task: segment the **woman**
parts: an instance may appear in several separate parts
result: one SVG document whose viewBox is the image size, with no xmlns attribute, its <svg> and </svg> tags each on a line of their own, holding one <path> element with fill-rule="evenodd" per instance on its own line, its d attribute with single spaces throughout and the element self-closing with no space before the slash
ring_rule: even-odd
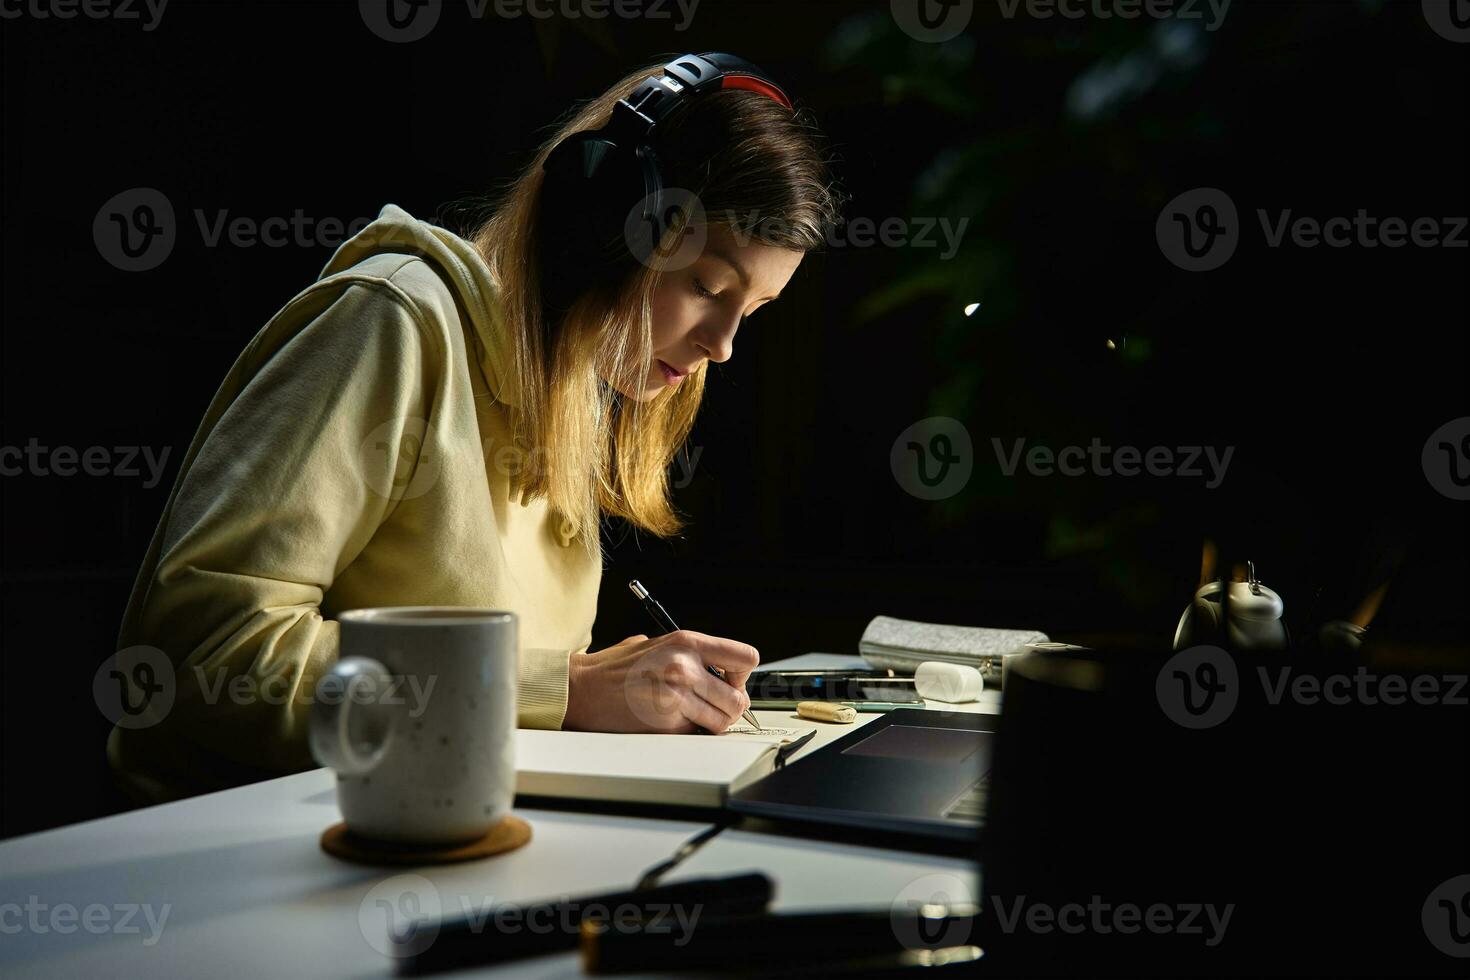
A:
<svg viewBox="0 0 1470 980">
<path fill-rule="evenodd" d="M 726 362 L 743 319 L 778 296 L 807 252 L 824 240 L 838 207 L 814 128 L 759 71 L 729 56 L 707 54 L 636 71 L 572 114 L 477 230 L 463 238 L 387 205 L 374 223 L 339 249 L 316 283 L 291 300 L 252 341 L 227 376 L 193 440 L 138 577 L 121 629 L 119 648 L 157 647 L 172 668 L 171 703 L 156 724 L 113 729 L 108 756 L 126 791 L 142 801 L 164 800 L 313 767 L 305 733 L 315 681 L 339 656 L 337 613 L 366 606 L 457 605 L 511 609 L 520 618 L 519 726 L 661 732 L 723 731 L 748 705 L 743 681 L 758 662 L 758 651 L 738 641 L 684 631 L 651 639 L 640 635 L 588 654 L 601 570 L 600 518 L 604 513 L 665 537 L 681 527 L 668 500 L 667 469 L 694 422 L 709 362 Z M 665 192 L 649 198 L 646 173 L 658 174 Z"/>
</svg>

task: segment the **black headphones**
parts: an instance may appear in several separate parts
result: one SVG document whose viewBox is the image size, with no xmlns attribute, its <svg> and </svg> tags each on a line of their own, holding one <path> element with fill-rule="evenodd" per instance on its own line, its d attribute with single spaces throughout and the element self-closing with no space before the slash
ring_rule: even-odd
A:
<svg viewBox="0 0 1470 980">
<path fill-rule="evenodd" d="M 682 56 L 664 65 L 660 74 L 650 76 L 616 104 L 608 122 L 598 129 L 577 132 L 562 140 L 549 154 L 542 168 L 540 258 L 543 299 L 549 312 L 564 312 L 584 289 L 593 284 L 608 284 L 640 257 L 632 254 L 626 230 L 636 221 L 651 229 L 661 228 L 671 206 L 663 172 L 655 148 L 659 124 L 677 108 L 704 93 L 739 88 L 765 95 L 790 110 L 792 101 L 776 83 L 755 66 L 731 54 L 710 52 Z"/>
</svg>

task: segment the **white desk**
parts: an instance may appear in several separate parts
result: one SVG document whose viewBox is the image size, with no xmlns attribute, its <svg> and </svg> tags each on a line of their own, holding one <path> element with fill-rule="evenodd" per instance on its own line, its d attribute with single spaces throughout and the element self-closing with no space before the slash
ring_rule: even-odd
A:
<svg viewBox="0 0 1470 980">
<path fill-rule="evenodd" d="M 410 887 L 419 895 L 437 895 L 443 910 L 621 890 L 708 825 L 703 822 L 540 810 L 517 810 L 533 825 L 533 841 L 521 850 L 488 860 L 399 871 L 352 865 L 324 854 L 317 844 L 322 829 L 338 820 L 334 778 L 328 770 L 314 771 L 24 837 L 0 844 L 0 970 L 7 978 L 137 977 L 150 979 L 223 977 L 390 977 L 393 963 L 379 951 L 386 936 L 386 916 L 376 899 L 400 899 Z M 966 860 L 731 829 L 712 839 L 665 880 L 759 870 L 777 881 L 776 908 L 888 907 L 916 888 L 975 889 L 974 867 Z M 573 953 L 479 971 L 484 976 L 581 977 Z M 803 753 L 852 731 L 852 725 L 823 726 Z M 796 724 L 790 712 L 758 712 L 762 724 Z M 994 698 L 962 710 L 995 710 Z M 860 714 L 858 725 L 878 717 Z"/>
<path fill-rule="evenodd" d="M 89 905 L 143 905 L 164 923 L 154 943 L 144 913 L 132 919 L 135 935 L 90 934 L 80 926 L 69 935 L 53 931 L 45 911 L 39 932 L 29 925 L 0 939 L 0 972 L 9 977 L 232 977 L 247 976 L 382 977 L 389 963 L 369 942 L 359 924 L 359 910 L 375 884 L 395 877 L 395 870 L 354 866 L 323 853 L 317 842 L 323 829 L 338 820 L 333 773 L 323 769 L 21 838 L 0 845 L 0 904 L 38 902 L 84 909 Z M 461 895 L 473 903 L 621 889 L 707 825 L 703 823 L 548 811 L 518 811 L 533 825 L 533 843 L 496 859 L 411 871 L 432 881 L 446 907 L 455 908 Z M 386 933 L 383 914 L 369 901 L 365 909 L 374 941 Z M 0 923 L 8 933 L 25 913 L 6 911 Z"/>
</svg>

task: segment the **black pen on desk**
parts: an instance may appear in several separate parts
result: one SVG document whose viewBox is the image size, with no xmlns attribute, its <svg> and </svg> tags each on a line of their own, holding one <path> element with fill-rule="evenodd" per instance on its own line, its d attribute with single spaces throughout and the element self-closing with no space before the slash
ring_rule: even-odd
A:
<svg viewBox="0 0 1470 980">
<path fill-rule="evenodd" d="M 679 629 L 665 609 L 638 580 L 629 580 L 628 585 L 633 594 L 639 599 L 650 616 L 665 633 L 674 632 Z M 751 710 L 746 709 L 742 716 L 745 721 L 757 730 L 763 730 Z M 726 677 L 720 669 L 706 663 L 705 668 L 710 673 L 723 681 Z"/>
</svg>

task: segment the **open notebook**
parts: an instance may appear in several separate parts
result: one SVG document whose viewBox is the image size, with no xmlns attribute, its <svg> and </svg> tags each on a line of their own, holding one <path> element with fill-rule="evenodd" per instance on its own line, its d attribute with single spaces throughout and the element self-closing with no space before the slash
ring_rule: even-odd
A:
<svg viewBox="0 0 1470 980">
<path fill-rule="evenodd" d="M 810 729 L 767 729 L 760 733 L 737 725 L 722 735 L 615 734 L 521 729 L 516 732 L 517 794 L 564 798 L 706 807 L 722 807 L 728 795 L 772 771 L 780 745 L 804 734 Z"/>
</svg>

